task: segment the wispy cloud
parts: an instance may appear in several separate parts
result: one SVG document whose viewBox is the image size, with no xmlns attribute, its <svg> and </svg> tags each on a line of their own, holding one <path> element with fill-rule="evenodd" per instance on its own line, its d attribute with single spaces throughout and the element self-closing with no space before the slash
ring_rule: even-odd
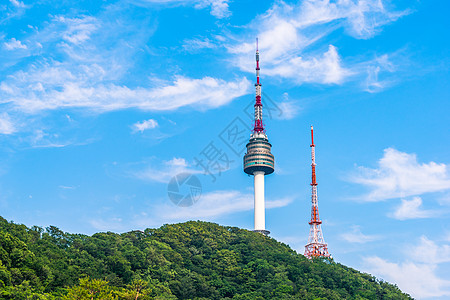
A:
<svg viewBox="0 0 450 300">
<path fill-rule="evenodd" d="M 140 83 L 125 84 L 124 76 L 134 63 L 134 55 L 144 47 L 147 40 L 157 26 L 146 21 L 139 23 L 145 30 L 138 28 L 138 25 L 117 12 L 118 8 L 108 7 L 97 16 L 82 16 L 75 18 L 60 16 L 53 17 L 47 26 L 28 38 L 30 44 L 35 45 L 39 44 L 44 52 L 24 68 L 11 74 L 0 83 L 0 97 L 14 109 L 31 113 L 36 113 L 40 111 L 64 108 L 84 108 L 100 112 L 131 108 L 146 110 L 172 110 L 189 105 L 199 109 L 207 109 L 221 106 L 249 92 L 250 82 L 244 78 L 227 81 L 207 76 L 198 79 L 181 76 L 174 76 L 172 82 L 159 79 Z M 127 36 L 126 42 L 123 41 L 123 36 Z"/>
<path fill-rule="evenodd" d="M 425 236 L 421 236 L 420 241 L 418 245 L 412 247 L 412 248 L 408 253 L 409 256 L 416 261 L 423 263 L 431 264 L 435 264 L 446 263 L 450 262 L 450 245 L 444 244 L 439 245 L 435 242 L 429 239 Z"/>
<path fill-rule="evenodd" d="M 57 186 L 61 189 L 66 190 L 73 190 L 77 188 L 74 186 L 70 186 L 61 185 Z"/>
<path fill-rule="evenodd" d="M 144 132 L 144 131 L 149 129 L 153 129 L 159 126 L 158 122 L 156 120 L 152 119 L 148 119 L 141 122 L 138 122 L 132 125 L 132 130 L 134 133 L 139 132 Z"/>
<path fill-rule="evenodd" d="M 63 16 L 52 17 L 47 26 L 30 36 L 27 43 L 31 45 L 40 45 L 40 51 L 44 52 L 25 67 L 7 76 L 0 84 L 0 95 L 8 110 L 16 110 L 27 113 L 37 113 L 42 111 L 69 108 L 84 108 L 97 113 L 130 108 L 136 108 L 148 111 L 174 110 L 187 106 L 201 110 L 220 107 L 249 92 L 250 82 L 245 78 L 238 78 L 227 80 L 206 76 L 199 78 L 191 78 L 180 75 L 172 76 L 172 80 L 160 79 L 148 81 L 127 81 L 124 77 L 134 64 L 134 54 L 142 50 L 151 34 L 155 31 L 157 26 L 145 20 L 139 24 L 147 29 L 136 28 L 138 25 L 117 12 L 119 8 L 109 5 L 96 16 L 81 16 L 74 18 Z M 21 42 L 14 40 L 16 48 Z M 28 55 L 36 51 L 30 48 Z M 127 36 L 126 43 L 121 37 Z"/>
<path fill-rule="evenodd" d="M 353 226 L 351 231 L 346 233 L 343 233 L 339 236 L 346 241 L 352 243 L 361 243 L 361 244 L 370 242 L 375 241 L 381 239 L 381 237 L 377 235 L 367 235 L 362 233 L 360 227 L 361 226 Z"/>
<path fill-rule="evenodd" d="M 444 240 L 448 242 L 450 242 L 450 231 L 446 232 L 446 234 L 444 234 Z"/>
<path fill-rule="evenodd" d="M 113 218 L 103 219 L 97 218 L 89 220 L 90 225 L 97 230 L 104 231 L 119 231 L 124 230 L 125 226 L 123 223 L 123 219 L 118 217 L 111 217 Z"/>
<path fill-rule="evenodd" d="M 254 22 L 248 26 L 252 31 L 253 36 L 257 35 L 260 39 L 260 47 L 263 58 L 264 74 L 271 76 L 280 76 L 290 79 L 298 84 L 305 83 L 340 84 L 353 76 L 366 76 L 367 70 L 362 70 L 360 66 L 363 62 L 345 66 L 335 45 L 327 45 L 328 49 L 324 49 L 323 38 L 340 28 L 345 28 L 348 35 L 360 39 L 369 39 L 378 33 L 384 25 L 388 24 L 409 13 L 408 11 L 393 11 L 385 7 L 382 0 L 377 1 L 361 0 L 353 1 L 341 0 L 332 2 L 327 0 L 319 1 L 306 0 L 300 1 L 296 4 L 288 4 L 284 2 L 278 2 L 262 15 L 255 18 Z M 228 45 L 229 52 L 236 55 L 235 62 L 243 71 L 253 71 L 252 58 L 255 47 L 253 43 L 243 42 L 234 44 Z M 378 77 L 379 73 L 385 70 L 377 66 L 369 71 L 368 87 L 373 91 L 383 84 Z M 248 36 L 244 36 L 242 40 L 248 40 Z"/>
<path fill-rule="evenodd" d="M 220 18 L 225 18 L 231 15 L 231 13 L 229 10 L 229 0 L 135 0 L 134 3 L 141 4 L 158 4 L 163 5 L 161 4 L 176 6 L 181 5 L 185 6 L 190 5 L 197 9 L 209 8 L 211 9 L 210 13 L 217 18 L 222 19 Z"/>
<path fill-rule="evenodd" d="M 326 84 L 338 84 L 343 82 L 345 78 L 351 75 L 351 71 L 342 67 L 339 55 L 338 55 L 336 47 L 329 45 L 328 51 L 323 53 L 321 56 L 317 57 L 312 56 L 306 59 L 300 56 L 291 58 L 284 63 L 278 65 L 266 70 L 265 73 L 272 76 L 278 76 L 295 80 L 298 84 L 306 82 L 310 83 L 315 82 Z"/>
<path fill-rule="evenodd" d="M 123 15 L 117 13 L 117 9 L 113 5 L 105 8 L 98 16 L 81 15 L 75 18 L 61 15 L 53 17 L 47 26 L 30 37 L 30 41 L 40 44 L 47 59 L 42 61 L 37 61 L 33 64 L 39 63 L 45 66 L 64 67 L 76 75 L 78 72 L 81 78 L 88 77 L 96 82 L 101 81 L 107 81 L 120 79 L 128 69 L 133 66 L 133 55 L 141 49 L 148 38 L 156 31 L 156 25 L 148 21 L 143 20 L 141 24 L 147 30 L 141 30 L 136 23 Z M 55 56 L 50 53 L 56 53 L 61 55 Z M 122 39 L 126 35 L 126 42 Z"/>
<path fill-rule="evenodd" d="M 210 77 L 204 77 L 200 79 L 195 79 L 178 76 L 173 83 L 164 86 L 153 88 L 130 88 L 125 86 L 91 81 L 102 69 L 95 65 L 75 73 L 63 67 L 48 66 L 43 69 L 34 69 L 29 72 L 20 71 L 0 84 L 0 95 L 16 109 L 30 113 L 36 113 L 43 110 L 51 110 L 63 108 L 85 108 L 100 112 L 104 112 L 130 108 L 136 108 L 148 111 L 162 111 L 173 110 L 183 107 L 189 106 L 199 109 L 208 109 L 220 107 L 243 95 L 249 93 L 250 83 L 246 78 L 237 79 L 233 81 L 227 81 Z"/>
<path fill-rule="evenodd" d="M 72 135 L 68 136 L 66 131 L 62 128 L 59 130 L 49 129 L 46 127 L 40 127 L 42 128 L 30 129 L 23 129 L 23 133 L 16 144 L 26 148 L 59 148 L 71 146 L 83 146 L 94 142 L 97 140 L 94 138 L 90 138 L 82 140 Z M 38 126 L 34 121 L 30 121 L 34 126 Z"/>
<path fill-rule="evenodd" d="M 276 53 L 273 55 L 284 55 L 280 57 L 271 58 L 266 56 L 271 55 L 270 50 L 266 49 L 262 49 L 264 74 L 270 76 L 276 76 L 293 80 L 296 84 L 306 83 L 339 84 L 345 81 L 354 72 L 342 66 L 341 59 L 335 46 L 329 45 L 327 51 L 323 51 L 319 53 L 311 53 L 295 56 L 284 53 L 280 54 Z M 240 49 L 230 51 L 238 53 L 237 61 L 240 68 L 247 72 L 254 71 L 253 58 L 249 55 L 250 51 L 253 54 L 255 46 L 253 45 L 250 47 L 243 47 L 244 54 L 239 54 Z M 271 41 L 268 37 L 269 45 L 279 43 Z M 263 45 L 263 38 L 259 44 Z M 281 36 L 276 39 L 282 39 Z"/>
<path fill-rule="evenodd" d="M 218 18 L 224 18 L 228 17 L 232 14 L 229 10 L 229 6 L 228 4 L 229 0 L 200 0 L 196 1 L 198 2 L 195 7 L 199 8 L 210 7 L 211 9 L 211 15 L 212 15 Z"/>
<path fill-rule="evenodd" d="M 404 261 L 400 263 L 394 262 L 390 262 L 382 258 L 376 256 L 368 257 L 364 259 L 366 269 L 371 273 L 388 281 L 395 283 L 404 291 L 419 299 L 437 297 L 450 296 L 450 281 L 442 279 L 438 274 L 440 264 L 450 262 L 450 245 L 441 243 L 441 245 L 429 239 L 425 236 L 421 236 L 418 243 L 403 246 Z"/>
<path fill-rule="evenodd" d="M 200 172 L 199 170 L 195 169 L 183 158 L 178 158 L 174 157 L 174 158 L 168 161 L 164 161 L 161 163 L 150 162 L 143 170 L 137 171 L 132 172 L 133 176 L 139 179 L 143 180 L 156 182 L 163 183 L 168 183 L 172 177 L 178 174 L 183 173 L 187 173 L 196 174 Z"/>
<path fill-rule="evenodd" d="M 245 211 L 249 211 L 253 209 L 253 194 L 244 193 L 234 190 L 220 190 L 201 195 L 200 199 L 193 206 L 187 207 L 179 207 L 172 204 L 164 204 L 153 208 L 151 214 L 141 218 L 139 222 L 142 226 L 146 226 L 156 224 L 161 224 L 169 222 L 176 222 L 199 219 L 207 221 L 213 221 L 222 216 Z M 266 208 L 269 209 L 287 206 L 294 200 L 290 197 L 283 198 L 266 201 Z"/>
<path fill-rule="evenodd" d="M 182 46 L 186 51 L 190 52 L 194 52 L 201 49 L 211 49 L 217 47 L 217 46 L 214 42 L 207 38 L 202 39 L 196 38 L 193 39 L 185 40 Z"/>
<path fill-rule="evenodd" d="M 364 66 L 367 70 L 367 74 L 365 90 L 372 93 L 374 92 L 378 92 L 390 86 L 393 82 L 389 80 L 385 79 L 380 79 L 380 74 L 383 72 L 387 72 L 391 73 L 395 71 L 396 67 L 392 61 L 390 56 L 385 54 L 376 58 L 370 62 L 365 63 Z M 396 55 L 391 55 L 392 56 Z"/>
<path fill-rule="evenodd" d="M 437 199 L 439 204 L 442 205 L 450 205 L 450 193 L 446 192 L 445 194 L 444 192 L 442 196 Z"/>
<path fill-rule="evenodd" d="M 20 1 L 16 0 L 10 0 L 10 1 L 15 7 L 20 8 L 24 8 L 26 7 L 24 3 Z"/>
<path fill-rule="evenodd" d="M 0 16 L 0 24 L 4 24 L 13 19 L 21 17 L 25 12 L 25 10 L 29 8 L 29 6 L 25 5 L 24 2 L 17 0 L 10 0 L 8 6 L 7 1 L 3 1 L 0 7 L 0 9 L 2 12 Z"/>
<path fill-rule="evenodd" d="M 91 16 L 87 16 L 80 18 L 67 18 L 63 16 L 60 16 L 56 18 L 58 22 L 65 25 L 67 29 L 62 32 L 62 39 L 67 42 L 78 45 L 90 39 L 91 34 L 97 30 L 100 26 L 99 22 L 97 18 Z"/>
<path fill-rule="evenodd" d="M 422 204 L 422 199 L 419 197 L 415 197 L 410 200 L 402 199 L 400 204 L 390 216 L 393 218 L 400 220 L 414 219 L 423 218 L 428 218 L 435 217 L 440 215 L 440 211 L 434 210 L 425 210 L 421 208 Z"/>
<path fill-rule="evenodd" d="M 394 198 L 412 196 L 432 192 L 444 191 L 450 189 L 450 181 L 449 166 L 443 163 L 437 163 L 433 162 L 425 163 L 419 163 L 415 154 L 410 154 L 396 150 L 392 148 L 388 148 L 384 150 L 384 155 L 378 162 L 378 168 L 373 169 L 364 167 L 358 167 L 356 174 L 352 175 L 349 180 L 362 185 L 370 189 L 369 193 L 360 198 L 366 201 L 380 201 Z M 409 207 L 412 205 L 419 203 L 417 201 L 409 203 Z M 407 202 L 405 207 L 408 206 Z"/>
<path fill-rule="evenodd" d="M 301 110 L 300 105 L 297 100 L 291 100 L 289 99 L 289 95 L 286 91 L 283 95 L 282 99 L 283 100 L 276 104 L 281 112 L 280 114 L 274 116 L 274 118 L 284 120 L 289 120 L 295 118 Z"/>
<path fill-rule="evenodd" d="M 0 134 L 11 134 L 15 132 L 16 132 L 16 130 L 15 126 L 12 122 L 10 117 L 7 113 L 3 113 L 1 114 L 0 115 Z"/>
<path fill-rule="evenodd" d="M 8 42 L 4 42 L 4 47 L 8 50 L 25 49 L 27 49 L 27 46 L 23 44 L 22 43 L 20 40 L 16 40 L 15 38 L 10 38 L 12 39 Z"/>
<path fill-rule="evenodd" d="M 288 120 L 295 118 L 298 114 L 300 109 L 295 101 L 283 101 L 278 105 L 282 113 L 278 118 L 278 116 L 274 117 L 277 119 Z"/>
<path fill-rule="evenodd" d="M 437 265 L 422 263 L 416 263 L 408 261 L 401 263 L 390 262 L 377 256 L 372 256 L 364 259 L 367 271 L 388 281 L 396 283 L 402 291 L 404 291 L 419 299 L 434 297 L 449 296 L 450 294 L 450 281 L 442 279 L 436 274 Z"/>
<path fill-rule="evenodd" d="M 386 8 L 382 0 L 370 1 L 372 0 L 358 0 L 354 1 L 340 0 L 333 2 L 327 0 L 321 1 L 316 1 L 311 0 L 307 1 L 303 1 L 300 12 L 299 25 L 321 24 L 329 23 L 336 20 L 339 21 L 339 25 L 344 27 L 350 35 L 357 38 L 366 39 L 371 37 L 381 31 L 381 27 L 395 21 L 399 18 L 410 12 L 406 11 L 392 11 Z"/>
</svg>

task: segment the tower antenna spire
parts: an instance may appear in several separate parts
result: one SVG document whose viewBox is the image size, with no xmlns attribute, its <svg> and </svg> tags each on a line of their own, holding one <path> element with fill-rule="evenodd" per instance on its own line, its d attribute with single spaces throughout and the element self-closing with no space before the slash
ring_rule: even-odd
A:
<svg viewBox="0 0 450 300">
<path fill-rule="evenodd" d="M 321 226 L 322 222 L 319 217 L 318 203 L 317 190 L 316 171 L 315 169 L 316 165 L 315 160 L 315 149 L 313 127 L 311 124 L 311 158 L 312 162 L 311 165 L 312 169 L 311 182 L 311 200 L 312 204 L 311 213 L 311 219 L 309 223 L 310 227 L 308 242 L 305 246 L 305 256 L 309 258 L 318 257 L 332 257 L 328 252 L 327 245 L 324 240 L 322 233 Z"/>
<path fill-rule="evenodd" d="M 254 176 L 254 231 L 267 235 L 271 232 L 265 229 L 265 221 L 264 178 L 265 176 L 274 172 L 274 157 L 271 152 L 271 145 L 265 132 L 262 119 L 261 86 L 259 76 L 260 67 L 259 64 L 259 58 L 258 39 L 256 39 L 256 75 L 257 79 L 255 84 L 256 90 L 256 98 L 254 108 L 254 126 L 249 141 L 246 146 L 247 152 L 244 157 L 244 172 Z"/>
<path fill-rule="evenodd" d="M 264 127 L 262 119 L 262 112 L 261 93 L 260 72 L 259 59 L 258 38 L 256 38 L 256 74 L 257 80 L 255 85 L 256 91 L 256 96 L 254 108 L 254 113 L 255 117 L 254 126 L 253 132 L 262 132 L 264 131 Z"/>
</svg>

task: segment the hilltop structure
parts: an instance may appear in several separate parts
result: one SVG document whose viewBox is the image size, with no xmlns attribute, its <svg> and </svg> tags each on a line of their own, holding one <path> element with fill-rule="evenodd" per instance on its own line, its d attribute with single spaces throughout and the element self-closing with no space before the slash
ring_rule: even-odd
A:
<svg viewBox="0 0 450 300">
<path fill-rule="evenodd" d="M 271 152 L 271 145 L 265 132 L 262 116 L 261 89 L 261 85 L 259 75 L 259 58 L 258 41 L 257 39 L 256 52 L 256 73 L 257 81 L 255 85 L 256 89 L 256 98 L 254 108 L 254 126 L 249 141 L 246 146 L 247 152 L 244 157 L 244 172 L 254 176 L 254 231 L 262 233 L 266 235 L 270 233 L 265 227 L 265 213 L 264 176 L 274 172 L 274 157 Z"/>
<path fill-rule="evenodd" d="M 321 224 L 322 222 L 319 217 L 318 203 L 316 174 L 315 169 L 316 164 L 315 161 L 315 148 L 313 130 L 313 126 L 311 126 L 311 151 L 312 165 L 311 163 L 312 171 L 312 180 L 311 187 L 312 193 L 311 198 L 312 204 L 310 226 L 310 231 L 308 241 L 308 243 L 305 247 L 305 251 L 304 255 L 309 258 L 318 257 L 332 257 L 328 252 L 327 245 L 324 240 L 321 228 Z"/>
</svg>

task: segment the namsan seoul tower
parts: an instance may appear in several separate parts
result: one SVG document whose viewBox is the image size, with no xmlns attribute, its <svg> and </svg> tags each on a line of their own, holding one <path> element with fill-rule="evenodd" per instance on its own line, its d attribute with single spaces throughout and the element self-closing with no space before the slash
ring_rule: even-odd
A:
<svg viewBox="0 0 450 300">
<path fill-rule="evenodd" d="M 316 176 L 315 167 L 316 166 L 315 159 L 315 148 L 313 130 L 313 126 L 311 126 L 311 157 L 312 161 L 311 168 L 312 166 L 311 198 L 312 204 L 310 226 L 310 230 L 309 235 L 308 242 L 305 247 L 305 251 L 304 255 L 309 258 L 318 257 L 332 257 L 328 252 L 327 245 L 323 238 L 321 227 L 322 222 L 319 217 Z"/>
<path fill-rule="evenodd" d="M 244 157 L 244 172 L 254 176 L 254 231 L 267 235 L 271 232 L 265 229 L 265 213 L 264 180 L 264 176 L 274 172 L 274 157 L 271 153 L 271 145 L 265 132 L 264 125 L 262 119 L 261 86 L 259 75 L 260 68 L 259 65 L 259 60 L 258 39 L 256 39 L 256 73 L 257 81 L 255 85 L 256 89 L 256 99 L 254 107 L 254 126 L 249 141 L 246 146 L 247 152 Z"/>
</svg>

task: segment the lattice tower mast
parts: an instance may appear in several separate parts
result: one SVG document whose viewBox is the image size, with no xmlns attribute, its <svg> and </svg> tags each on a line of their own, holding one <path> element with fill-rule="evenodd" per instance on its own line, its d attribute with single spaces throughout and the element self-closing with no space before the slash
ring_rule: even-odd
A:
<svg viewBox="0 0 450 300">
<path fill-rule="evenodd" d="M 321 227 L 322 222 L 319 217 L 318 203 L 317 190 L 316 171 L 315 169 L 316 165 L 315 160 L 315 146 L 314 141 L 313 126 L 311 126 L 311 153 L 312 165 L 311 163 L 312 171 L 311 194 L 311 198 L 312 206 L 311 211 L 310 230 L 309 235 L 308 242 L 305 246 L 305 256 L 309 258 L 318 257 L 332 257 L 328 252 L 327 245 L 324 240 L 322 232 Z"/>
</svg>

